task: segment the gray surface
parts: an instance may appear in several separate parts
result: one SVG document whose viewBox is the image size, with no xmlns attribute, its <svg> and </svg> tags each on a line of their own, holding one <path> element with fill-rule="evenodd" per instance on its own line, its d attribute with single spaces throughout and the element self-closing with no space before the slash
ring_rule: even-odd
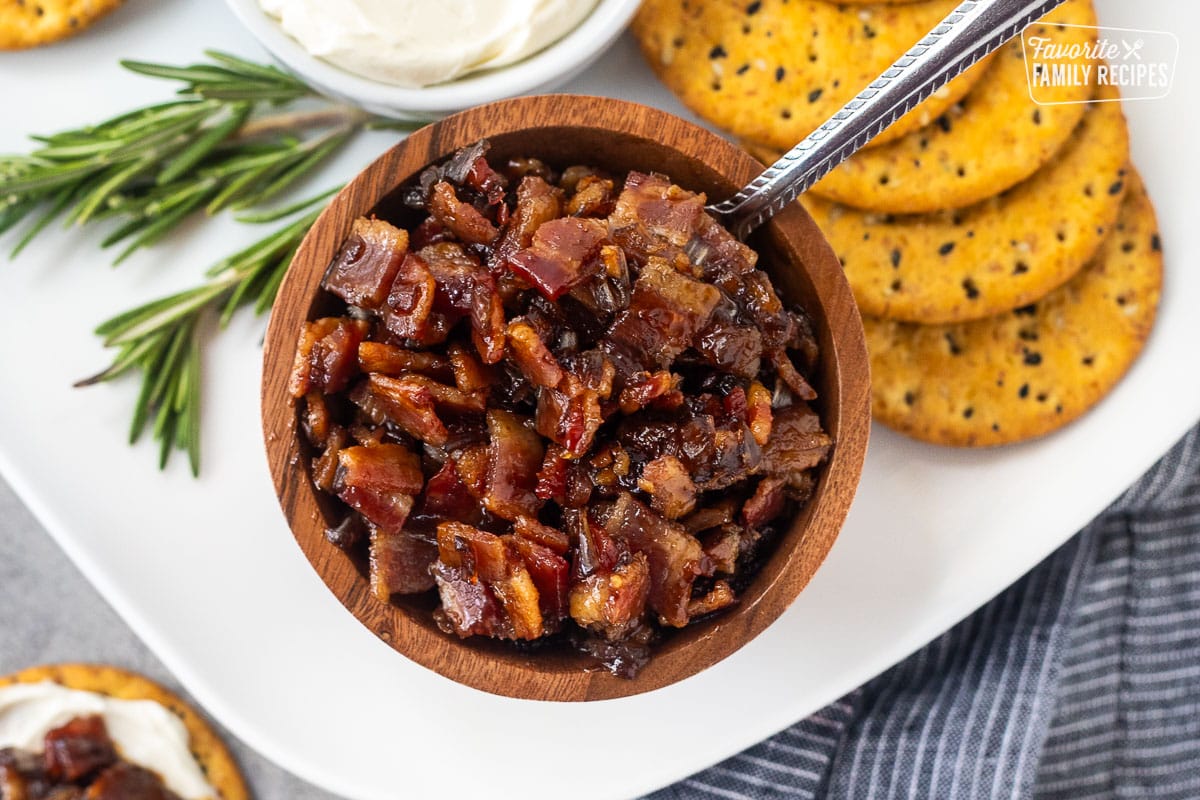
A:
<svg viewBox="0 0 1200 800">
<path fill-rule="evenodd" d="M 173 677 L 82 576 L 6 484 L 0 480 L 0 676 L 35 665 L 59 662 L 104 662 L 139 672 L 188 697 Z M 263 800 L 337 800 L 337 796 L 316 788 L 265 760 L 223 729 L 217 726 L 234 752 L 255 795 Z"/>
</svg>

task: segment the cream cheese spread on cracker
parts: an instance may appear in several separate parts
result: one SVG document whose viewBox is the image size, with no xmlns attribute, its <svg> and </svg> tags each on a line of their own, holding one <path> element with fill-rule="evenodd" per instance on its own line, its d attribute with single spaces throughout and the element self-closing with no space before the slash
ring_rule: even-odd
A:
<svg viewBox="0 0 1200 800">
<path fill-rule="evenodd" d="M 122 700 L 92 692 L 73 690 L 49 681 L 36 683 L 18 683 L 0 688 L 0 748 L 11 746 L 41 753 L 45 734 L 79 716 L 96 715 L 102 717 L 110 737 L 124 760 L 156 772 L 171 790 L 187 800 L 204 800 L 217 797 L 218 793 L 207 781 L 199 763 L 189 750 L 189 734 L 182 721 L 160 703 L 147 700 Z"/>
</svg>

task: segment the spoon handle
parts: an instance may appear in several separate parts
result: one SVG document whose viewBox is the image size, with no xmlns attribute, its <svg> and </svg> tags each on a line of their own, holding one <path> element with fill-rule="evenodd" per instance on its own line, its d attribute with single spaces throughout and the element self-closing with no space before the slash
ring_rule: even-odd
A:
<svg viewBox="0 0 1200 800">
<path fill-rule="evenodd" d="M 832 117 L 731 198 L 709 206 L 707 210 L 738 237 L 744 239 L 754 229 L 771 218 L 857 150 L 960 73 L 1020 33 L 1027 26 L 1061 4 L 1065 0 L 965 0 L 934 29 Z"/>
</svg>

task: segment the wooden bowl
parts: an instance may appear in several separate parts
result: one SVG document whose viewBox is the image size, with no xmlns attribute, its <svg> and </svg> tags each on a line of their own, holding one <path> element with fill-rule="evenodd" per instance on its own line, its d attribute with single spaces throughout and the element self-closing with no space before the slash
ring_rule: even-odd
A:
<svg viewBox="0 0 1200 800">
<path fill-rule="evenodd" d="M 598 166 L 621 175 L 632 169 L 665 173 L 679 185 L 719 199 L 728 196 L 763 170 L 760 164 L 735 146 L 700 127 L 653 108 L 606 98 L 554 95 L 504 101 L 471 109 L 419 130 L 378 158 L 334 198 L 304 239 L 281 286 L 266 338 L 262 390 L 262 415 L 270 468 L 283 510 L 299 546 L 330 589 L 361 623 L 403 655 L 457 682 L 500 695 L 544 700 L 579 701 L 635 695 L 680 681 L 725 658 L 761 632 L 789 606 L 822 563 L 842 525 L 858 483 L 869 432 L 869 369 L 861 321 L 837 257 L 800 204 L 793 204 L 749 240 L 787 303 L 800 303 L 812 316 L 822 356 L 813 382 L 821 397 L 816 405 L 835 445 L 810 502 L 803 508 L 734 609 L 666 636 L 636 679 L 615 678 L 581 655 L 565 649 L 523 654 L 507 643 L 476 637 L 462 641 L 435 628 L 429 598 L 402 598 L 386 604 L 371 596 L 363 565 L 326 541 L 323 531 L 336 518 L 332 504 L 311 485 L 306 448 L 286 385 L 302 322 L 329 313 L 336 305 L 318 284 L 356 217 L 373 212 L 385 218 L 398 202 L 390 193 L 429 165 L 480 139 L 491 141 L 490 158 L 532 155 L 560 168 L 575 163 Z"/>
</svg>

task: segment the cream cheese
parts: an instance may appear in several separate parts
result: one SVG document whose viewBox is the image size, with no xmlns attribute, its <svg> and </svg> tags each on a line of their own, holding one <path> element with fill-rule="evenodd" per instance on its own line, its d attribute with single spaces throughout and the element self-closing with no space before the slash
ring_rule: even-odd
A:
<svg viewBox="0 0 1200 800">
<path fill-rule="evenodd" d="M 259 0 L 264 11 L 279 20 L 283 29 L 311 54 L 358 75 L 404 87 L 423 87 L 447 81 L 477 71 L 511 64 L 541 50 L 575 28 L 592 10 L 598 0 Z"/>
<path fill-rule="evenodd" d="M 41 753 L 45 734 L 78 716 L 99 715 L 104 719 L 110 737 L 125 760 L 158 773 L 169 789 L 187 800 L 206 800 L 218 797 L 189 748 L 190 737 L 182 721 L 161 704 L 146 700 L 121 700 L 94 693 L 69 689 L 49 681 L 37 683 L 15 684 L 0 688 L 0 748 L 11 746 Z"/>
</svg>

